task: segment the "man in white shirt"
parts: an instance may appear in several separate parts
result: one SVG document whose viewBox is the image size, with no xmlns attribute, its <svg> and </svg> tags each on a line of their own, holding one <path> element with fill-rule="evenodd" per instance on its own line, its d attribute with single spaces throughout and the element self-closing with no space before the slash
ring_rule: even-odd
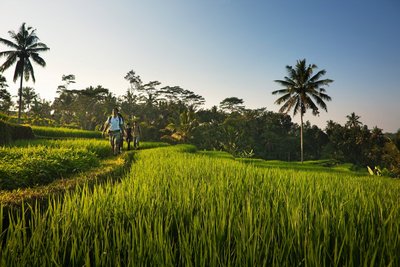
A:
<svg viewBox="0 0 400 267">
<path fill-rule="evenodd" d="M 112 149 L 114 155 L 117 155 L 120 151 L 119 146 L 121 138 L 121 134 L 124 130 L 124 124 L 123 119 L 119 116 L 118 115 L 118 110 L 119 109 L 115 108 L 112 111 L 112 116 L 108 117 L 107 120 L 104 125 L 103 136 L 108 129 L 109 138 Z"/>
</svg>

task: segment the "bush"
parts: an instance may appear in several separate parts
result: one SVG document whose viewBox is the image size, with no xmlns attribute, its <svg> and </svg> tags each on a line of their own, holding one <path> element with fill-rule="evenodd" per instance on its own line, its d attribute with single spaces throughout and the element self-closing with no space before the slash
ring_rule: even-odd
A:
<svg viewBox="0 0 400 267">
<path fill-rule="evenodd" d="M 0 120 L 4 121 L 8 121 L 9 120 L 9 116 L 1 112 L 0 113 Z"/>
<path fill-rule="evenodd" d="M 32 129 L 28 126 L 20 125 L 16 124 L 8 123 L 2 120 L 0 120 L 0 145 L 3 145 L 8 144 L 13 141 L 21 139 L 33 139 L 34 135 Z"/>
</svg>

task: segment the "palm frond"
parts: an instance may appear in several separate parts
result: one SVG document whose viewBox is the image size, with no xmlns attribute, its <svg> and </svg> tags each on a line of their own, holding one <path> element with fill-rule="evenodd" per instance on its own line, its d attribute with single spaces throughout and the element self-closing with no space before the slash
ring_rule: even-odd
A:
<svg viewBox="0 0 400 267">
<path fill-rule="evenodd" d="M 318 81 L 322 76 L 326 74 L 326 71 L 324 70 L 320 70 L 322 71 L 319 71 L 313 76 L 308 80 L 313 83 Z"/>
<path fill-rule="evenodd" d="M 288 113 L 293 107 L 297 102 L 296 101 L 297 99 L 293 97 L 289 99 L 287 99 L 289 100 L 285 102 L 279 110 L 279 112 L 284 113 Z"/>
<path fill-rule="evenodd" d="M 289 94 L 289 93 L 279 98 L 275 101 L 275 104 L 279 104 L 278 105 L 282 103 L 283 102 L 285 102 L 292 97 L 291 94 Z"/>
<path fill-rule="evenodd" d="M 300 110 L 301 104 L 300 106 L 300 101 L 297 101 L 295 104 L 293 114 L 294 117 Z"/>
<path fill-rule="evenodd" d="M 333 99 L 331 97 L 326 94 L 320 92 L 318 95 L 320 98 L 326 101 L 330 101 Z"/>
<path fill-rule="evenodd" d="M 273 91 L 272 93 L 273 95 L 278 94 L 284 94 L 289 93 L 289 89 L 285 88 L 287 89 L 282 89 Z"/>
<path fill-rule="evenodd" d="M 40 57 L 39 54 L 35 53 L 32 53 L 31 56 L 32 60 L 39 65 L 43 67 L 47 66 L 46 65 L 46 63 L 43 58 Z"/>
<path fill-rule="evenodd" d="M 312 95 L 312 97 L 320 107 L 326 111 L 327 111 L 327 106 L 326 104 L 320 96 L 316 95 Z"/>
<path fill-rule="evenodd" d="M 30 61 L 28 60 L 26 60 L 25 63 L 24 72 L 25 76 L 25 80 L 28 81 L 30 77 L 32 77 L 32 81 L 35 82 L 35 77 L 33 67 Z"/>
<path fill-rule="evenodd" d="M 6 56 L 8 57 L 13 54 L 16 54 L 16 51 L 12 50 L 14 51 L 8 50 L 10 51 L 4 51 L 0 52 L 0 58 L 2 57 L 6 57 Z"/>
<path fill-rule="evenodd" d="M 27 50 L 33 51 L 36 52 L 42 52 L 50 50 L 50 48 L 48 48 L 45 44 L 41 43 L 34 43 L 36 44 L 32 44 L 28 46 Z"/>
<path fill-rule="evenodd" d="M 334 81 L 330 79 L 323 79 L 325 80 L 320 80 L 312 82 L 313 85 L 318 88 L 324 85 L 326 85 L 330 86 L 328 85 Z"/>
<path fill-rule="evenodd" d="M 319 112 L 318 113 L 318 108 L 316 104 L 314 103 L 310 97 L 310 96 L 307 95 L 305 99 L 304 103 L 306 106 L 306 108 L 308 108 L 312 109 L 314 115 L 318 114 Z M 324 105 L 326 109 L 326 106 L 324 102 L 322 107 L 325 108 L 323 107 Z M 313 97 L 315 96 L 313 95 L 312 95 Z"/>
<path fill-rule="evenodd" d="M 7 69 L 16 62 L 18 58 L 17 55 L 18 54 L 9 54 L 6 60 L 0 67 L 0 71 L 2 72 Z"/>
<path fill-rule="evenodd" d="M 13 81 L 16 82 L 19 76 L 20 77 L 22 75 L 23 65 L 23 61 L 19 60 L 18 59 L 14 73 Z"/>
<path fill-rule="evenodd" d="M 19 46 L 11 41 L 10 41 L 6 39 L 0 38 L 0 43 L 2 43 L 7 46 L 10 47 L 17 49 L 19 48 Z"/>
</svg>

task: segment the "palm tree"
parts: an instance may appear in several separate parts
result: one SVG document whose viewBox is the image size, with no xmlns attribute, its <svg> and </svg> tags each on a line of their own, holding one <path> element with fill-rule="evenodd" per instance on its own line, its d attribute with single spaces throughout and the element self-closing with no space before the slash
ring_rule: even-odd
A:
<svg viewBox="0 0 400 267">
<path fill-rule="evenodd" d="M 272 92 L 273 95 L 278 94 L 283 95 L 276 100 L 275 104 L 283 104 L 279 111 L 287 114 L 293 108 L 293 116 L 300 112 L 301 123 L 300 128 L 301 150 L 301 162 L 303 162 L 303 117 L 307 109 L 311 109 L 313 115 L 319 115 L 319 106 L 327 112 L 327 107 L 324 101 L 330 101 L 331 97 L 324 93 L 327 91 L 321 86 L 328 85 L 334 81 L 330 79 L 319 80 L 321 77 L 326 74 L 326 70 L 320 70 L 313 76 L 313 71 L 318 67 L 314 64 L 307 65 L 305 59 L 302 60 L 298 60 L 295 67 L 290 66 L 286 66 L 288 76 L 284 76 L 284 80 L 276 80 L 274 81 L 286 88 L 278 90 Z"/>
<path fill-rule="evenodd" d="M 22 90 L 22 97 L 23 101 L 22 106 L 23 107 L 27 109 L 29 115 L 30 108 L 31 110 L 31 105 L 34 100 L 38 98 L 38 93 L 37 95 L 34 89 L 35 88 L 29 87 L 24 87 Z"/>
<path fill-rule="evenodd" d="M 180 113 L 179 118 L 176 122 L 177 123 L 170 123 L 170 124 L 166 126 L 166 130 L 170 131 L 171 133 L 171 138 L 177 141 L 183 142 L 184 143 L 191 139 L 193 130 L 198 126 L 198 122 L 196 118 L 195 117 L 195 111 L 189 109 Z"/>
<path fill-rule="evenodd" d="M 13 49 L 13 50 L 4 51 L 0 52 L 0 57 L 7 57 L 5 62 L 0 67 L 0 71 L 4 71 L 16 63 L 13 81 L 16 82 L 20 76 L 19 101 L 18 122 L 20 122 L 22 103 L 22 92 L 23 76 L 27 82 L 31 76 L 34 83 L 35 81 L 34 71 L 30 59 L 31 59 L 40 66 L 45 67 L 46 63 L 39 55 L 40 52 L 48 51 L 50 49 L 43 43 L 41 43 L 36 35 L 36 30 L 31 27 L 27 26 L 23 23 L 17 33 L 13 31 L 8 31 L 13 41 L 5 40 L 7 39 L 0 38 L 0 42 Z"/>
<path fill-rule="evenodd" d="M 351 114 L 346 116 L 346 117 L 348 120 L 345 125 L 346 126 L 350 128 L 359 128 L 362 124 L 360 120 L 359 122 L 360 117 L 353 112 Z"/>
</svg>

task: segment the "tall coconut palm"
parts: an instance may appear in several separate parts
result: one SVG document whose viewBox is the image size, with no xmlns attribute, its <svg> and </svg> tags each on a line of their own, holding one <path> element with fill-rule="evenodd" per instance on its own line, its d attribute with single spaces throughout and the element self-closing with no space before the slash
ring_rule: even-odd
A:
<svg viewBox="0 0 400 267">
<path fill-rule="evenodd" d="M 18 78 L 20 78 L 19 99 L 18 122 L 20 122 L 22 105 L 22 92 L 23 76 L 27 82 L 31 76 L 34 83 L 35 81 L 34 71 L 30 59 L 31 59 L 40 66 L 45 67 L 46 63 L 39 55 L 40 52 L 48 51 L 50 49 L 45 44 L 40 42 L 35 30 L 23 23 L 17 33 L 13 31 L 8 31 L 13 41 L 5 40 L 7 39 L 0 38 L 0 42 L 14 50 L 4 51 L 0 52 L 0 57 L 6 57 L 6 61 L 0 66 L 0 72 L 10 68 L 15 62 L 16 64 L 13 81 L 16 82 Z"/>
<path fill-rule="evenodd" d="M 300 112 L 301 123 L 300 126 L 301 152 L 301 163 L 304 159 L 303 154 L 303 117 L 307 109 L 311 109 L 313 115 L 319 115 L 319 110 L 318 106 L 327 111 L 327 107 L 324 101 L 330 101 L 331 97 L 326 94 L 326 90 L 321 86 L 328 85 L 334 81 L 330 79 L 320 79 L 327 72 L 324 70 L 320 70 L 314 76 L 313 74 L 314 70 L 318 68 L 315 64 L 311 64 L 307 65 L 305 59 L 301 60 L 298 60 L 295 67 L 289 66 L 285 66 L 289 76 L 284 76 L 284 80 L 274 80 L 279 84 L 285 88 L 283 89 L 273 91 L 272 94 L 278 94 L 283 95 L 274 102 L 279 105 L 283 103 L 279 111 L 285 113 L 287 113 L 293 109 L 293 116 Z"/>
</svg>

